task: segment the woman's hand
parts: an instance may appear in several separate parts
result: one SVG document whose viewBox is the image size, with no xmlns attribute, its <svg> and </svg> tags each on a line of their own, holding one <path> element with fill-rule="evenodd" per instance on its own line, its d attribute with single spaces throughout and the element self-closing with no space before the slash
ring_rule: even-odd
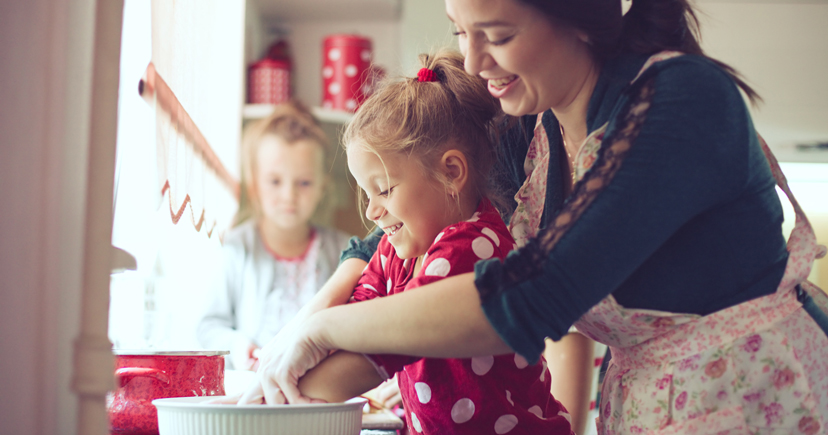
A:
<svg viewBox="0 0 828 435">
<path fill-rule="evenodd" d="M 296 338 L 295 333 L 299 328 L 298 326 L 315 313 L 326 308 L 343 304 L 348 300 L 367 262 L 353 258 L 344 261 L 310 302 L 300 310 L 296 317 L 286 324 L 273 339 L 260 349 L 257 356 L 259 366 L 258 375 L 261 379 L 265 367 L 269 367 L 270 371 L 276 370 L 274 361 L 281 361 L 288 348 L 294 343 Z M 261 404 L 266 398 L 264 384 L 260 381 L 250 385 L 240 399 L 238 404 Z M 274 395 L 273 399 L 283 399 L 278 402 L 266 402 L 284 404 L 284 395 Z"/>
<path fill-rule="evenodd" d="M 314 321 L 317 316 L 311 316 L 308 320 L 292 327 L 290 331 L 283 331 L 263 348 L 256 382 L 249 386 L 238 402 L 240 404 L 264 404 L 307 403 L 318 402 L 302 395 L 297 386 L 299 378 L 312 368 L 319 364 L 330 352 L 330 346 L 326 346 L 322 334 L 322 328 L 316 326 L 318 322 Z"/>
</svg>

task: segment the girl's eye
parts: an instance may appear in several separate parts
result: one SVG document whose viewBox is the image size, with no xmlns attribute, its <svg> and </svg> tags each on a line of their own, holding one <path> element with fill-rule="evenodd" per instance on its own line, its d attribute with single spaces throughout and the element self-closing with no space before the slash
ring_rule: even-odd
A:
<svg viewBox="0 0 828 435">
<path fill-rule="evenodd" d="M 271 179 L 271 184 L 274 185 L 278 185 L 280 184 L 280 180 L 278 179 L 273 179 L 272 181 Z"/>
<path fill-rule="evenodd" d="M 299 183 L 300 187 L 310 187 L 312 184 L 312 182 L 310 181 L 300 181 Z"/>
<path fill-rule="evenodd" d="M 380 192 L 378 195 L 383 197 L 387 197 L 391 192 L 393 192 L 394 187 L 392 187 L 388 189 Z"/>
</svg>

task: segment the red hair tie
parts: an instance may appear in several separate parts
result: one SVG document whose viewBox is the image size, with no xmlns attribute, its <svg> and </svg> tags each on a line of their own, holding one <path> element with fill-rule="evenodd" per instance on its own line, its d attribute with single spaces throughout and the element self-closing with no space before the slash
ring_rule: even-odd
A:
<svg viewBox="0 0 828 435">
<path fill-rule="evenodd" d="M 421 68 L 418 72 L 418 82 L 434 82 L 439 81 L 437 75 L 433 70 L 426 68 Z"/>
</svg>

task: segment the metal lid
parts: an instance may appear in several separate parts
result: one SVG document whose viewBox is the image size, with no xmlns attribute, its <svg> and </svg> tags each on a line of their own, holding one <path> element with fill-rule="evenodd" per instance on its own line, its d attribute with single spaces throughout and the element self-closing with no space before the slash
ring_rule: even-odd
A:
<svg viewBox="0 0 828 435">
<path fill-rule="evenodd" d="M 333 34 L 335 35 L 330 35 L 325 38 L 323 44 L 324 47 L 330 47 L 355 46 L 365 48 L 372 48 L 372 40 L 369 38 L 364 36 L 353 34 Z"/>
<path fill-rule="evenodd" d="M 226 350 L 212 350 L 190 351 L 169 351 L 146 349 L 113 349 L 112 351 L 114 355 L 128 356 L 206 356 L 219 356 L 228 355 L 230 352 Z"/>
</svg>

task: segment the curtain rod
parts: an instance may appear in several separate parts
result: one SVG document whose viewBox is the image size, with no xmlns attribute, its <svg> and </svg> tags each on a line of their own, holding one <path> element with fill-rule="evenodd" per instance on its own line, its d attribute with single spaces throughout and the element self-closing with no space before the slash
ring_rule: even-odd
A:
<svg viewBox="0 0 828 435">
<path fill-rule="evenodd" d="M 205 138 L 165 81 L 158 75 L 152 62 L 150 62 L 143 77 L 139 82 L 138 90 L 140 95 L 151 104 L 154 96 L 158 105 L 170 115 L 171 122 L 193 145 L 196 151 L 200 152 L 207 164 L 238 200 L 240 196 L 239 183 L 226 169 Z"/>
</svg>

